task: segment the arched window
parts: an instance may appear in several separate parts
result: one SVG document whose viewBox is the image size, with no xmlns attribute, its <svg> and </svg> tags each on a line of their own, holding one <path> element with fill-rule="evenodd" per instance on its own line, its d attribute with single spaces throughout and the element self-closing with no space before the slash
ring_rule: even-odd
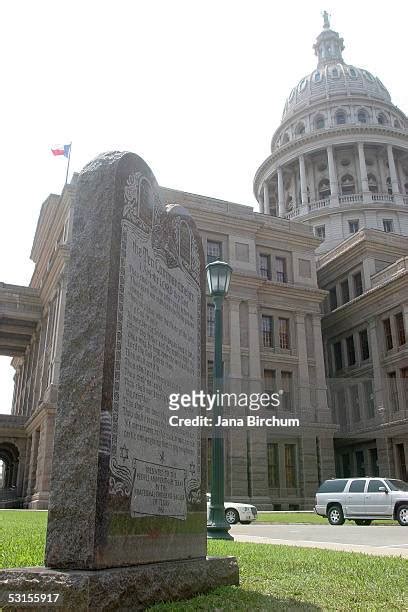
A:
<svg viewBox="0 0 408 612">
<path fill-rule="evenodd" d="M 333 68 L 331 72 L 331 77 L 334 78 L 338 78 L 339 76 L 339 72 L 337 68 Z"/>
<path fill-rule="evenodd" d="M 386 179 L 387 190 L 388 194 L 392 195 L 393 192 L 392 187 L 391 179 L 392 178 L 388 177 Z"/>
<path fill-rule="evenodd" d="M 387 123 L 387 119 L 384 113 L 379 113 L 378 118 L 378 123 L 381 125 L 386 125 Z"/>
<path fill-rule="evenodd" d="M 349 70 L 349 75 L 353 78 L 357 78 L 357 74 L 356 70 L 352 67 L 350 67 Z"/>
<path fill-rule="evenodd" d="M 287 132 L 285 132 L 282 137 L 281 143 L 283 144 L 281 145 L 288 143 L 289 141 L 289 136 Z"/>
<path fill-rule="evenodd" d="M 331 193 L 329 180 L 326 178 L 324 179 L 323 179 L 319 182 L 318 187 L 319 199 L 324 199 L 330 197 Z"/>
<path fill-rule="evenodd" d="M 358 121 L 361 123 L 368 123 L 368 116 L 367 112 L 363 109 L 360 109 L 358 112 Z"/>
<path fill-rule="evenodd" d="M 341 110 L 340 110 L 336 112 L 335 117 L 335 121 L 337 125 L 341 125 L 346 123 L 346 115 L 345 111 Z"/>
<path fill-rule="evenodd" d="M 299 122 L 296 127 L 295 133 L 297 134 L 295 135 L 303 135 L 305 132 L 305 126 L 303 122 Z"/>
<path fill-rule="evenodd" d="M 345 195 L 354 194 L 355 192 L 355 184 L 354 177 L 350 174 L 345 174 L 341 179 L 341 184 L 342 194 Z"/>
<path fill-rule="evenodd" d="M 318 129 L 323 129 L 325 126 L 325 120 L 323 115 L 318 115 L 315 119 L 315 128 Z"/>
<path fill-rule="evenodd" d="M 322 75 L 320 71 L 316 71 L 313 78 L 314 82 L 317 83 L 321 81 L 322 79 Z"/>
<path fill-rule="evenodd" d="M 394 121 L 394 127 L 398 129 L 402 128 L 401 127 L 400 123 L 396 118 Z"/>
<path fill-rule="evenodd" d="M 378 193 L 378 185 L 377 180 L 374 174 L 370 173 L 369 173 L 367 179 L 368 177 L 368 183 L 369 191 L 373 193 Z"/>
</svg>

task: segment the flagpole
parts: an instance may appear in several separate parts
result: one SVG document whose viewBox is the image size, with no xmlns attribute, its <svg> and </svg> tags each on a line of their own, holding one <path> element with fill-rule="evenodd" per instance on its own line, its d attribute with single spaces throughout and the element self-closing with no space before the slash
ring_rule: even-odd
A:
<svg viewBox="0 0 408 612">
<path fill-rule="evenodd" d="M 69 170 L 70 162 L 71 152 L 72 146 L 72 142 L 71 140 L 69 151 L 68 159 L 67 163 L 66 176 L 65 181 L 65 185 L 67 185 L 68 179 Z"/>
</svg>

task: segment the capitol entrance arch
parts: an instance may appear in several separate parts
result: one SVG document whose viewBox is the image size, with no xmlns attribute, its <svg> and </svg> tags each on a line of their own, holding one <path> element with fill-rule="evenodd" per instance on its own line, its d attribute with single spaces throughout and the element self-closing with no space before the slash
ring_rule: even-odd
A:
<svg viewBox="0 0 408 612">
<path fill-rule="evenodd" d="M 28 371 L 24 386 L 21 376 L 21 384 L 15 387 L 13 402 L 13 406 L 1 406 L 2 412 L 8 412 L 12 409 L 13 414 L 0 414 L 0 508 L 23 507 L 30 474 L 29 456 L 27 459 L 27 451 L 31 443 L 31 438 L 27 424 L 29 420 L 28 414 L 24 414 L 24 401 L 20 403 L 20 413 L 15 413 L 13 409 L 16 404 L 17 396 L 27 398 L 26 405 L 29 399 L 31 387 L 31 378 Z M 38 292 L 33 288 L 0 283 L 0 355 L 11 357 L 13 366 L 16 372 L 15 379 L 19 370 L 29 367 L 30 360 L 26 358 L 41 315 L 41 306 Z"/>
</svg>

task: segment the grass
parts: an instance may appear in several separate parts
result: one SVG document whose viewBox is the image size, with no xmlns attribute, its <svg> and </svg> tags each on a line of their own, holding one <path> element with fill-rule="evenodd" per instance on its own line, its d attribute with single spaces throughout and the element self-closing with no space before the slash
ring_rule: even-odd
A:
<svg viewBox="0 0 408 612">
<path fill-rule="evenodd" d="M 327 519 L 313 513 L 290 513 L 292 512 L 284 513 L 272 514 L 259 512 L 256 520 L 254 524 L 261 522 L 264 523 L 291 524 L 327 524 Z"/>
<path fill-rule="evenodd" d="M 280 610 L 289 612 L 296 611 L 310 612 L 317 611 L 346 611 L 350 610 L 369 611 L 398 611 L 407 610 L 408 592 L 407 574 L 408 570 L 408 560 L 395 557 L 378 557 L 360 554 L 262 544 L 219 542 L 211 541 L 208 547 L 209 555 L 233 555 L 237 557 L 240 570 L 240 587 L 222 587 L 206 595 L 199 596 L 187 601 L 156 605 L 148 609 L 152 612 L 176 612 L 209 611 L 228 612 Z"/>
<path fill-rule="evenodd" d="M 47 512 L 26 511 L 28 512 L 7 510 L 8 511 L 0 511 L 0 567 L 4 568 L 9 567 L 19 567 L 39 565 L 43 565 L 44 561 L 44 555 L 47 515 Z"/>
<path fill-rule="evenodd" d="M 260 523 L 279 524 L 322 524 L 329 525 L 327 518 L 311 513 L 294 512 L 271 514 L 260 511 L 254 524 Z M 384 521 L 378 520 L 373 522 L 373 525 L 385 525 L 389 526 L 398 524 L 397 521 L 383 520 Z M 354 521 L 346 521 L 345 525 L 355 525 Z"/>
<path fill-rule="evenodd" d="M 262 544 L 254 544 L 235 542 L 209 541 L 208 555 L 233 555 L 237 557 L 240 569 L 240 587 L 223 587 L 187 601 L 156 605 L 150 608 L 151 612 L 179 612 L 200 611 L 216 612 L 267 611 L 271 610 L 312 612 L 317 611 L 342 611 L 350 610 L 379 611 L 406 610 L 408 598 L 408 560 L 395 557 L 377 557 L 360 554 Z M 47 514 L 43 512 L 0 511 L 0 567 L 9 567 L 39 565 L 43 563 Z"/>
</svg>

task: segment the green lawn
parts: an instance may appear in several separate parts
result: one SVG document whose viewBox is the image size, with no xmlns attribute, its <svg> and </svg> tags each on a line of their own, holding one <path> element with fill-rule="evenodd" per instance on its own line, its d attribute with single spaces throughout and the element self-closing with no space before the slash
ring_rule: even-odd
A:
<svg viewBox="0 0 408 612">
<path fill-rule="evenodd" d="M 253 524 L 260 523 L 285 524 L 329 524 L 327 518 L 318 515 L 313 512 L 313 513 L 292 512 L 271 514 L 267 513 L 262 513 L 262 510 L 258 515 L 256 522 Z M 398 525 L 397 521 L 383 521 L 379 520 L 373 522 L 373 525 Z M 354 521 L 346 521 L 345 525 L 355 525 Z"/>
<path fill-rule="evenodd" d="M 157 605 L 149 609 L 153 612 L 184 612 L 197 610 L 227 612 L 282 610 L 289 612 L 301 610 L 305 612 L 333 610 L 396 611 L 407 610 L 408 592 L 408 560 L 395 557 L 377 557 L 360 554 L 262 544 L 257 544 L 209 541 L 208 555 L 235 555 L 239 561 L 241 583 L 240 587 L 224 587 L 185 602 Z M 0 566 L 5 567 L 39 565 L 43 563 L 47 513 L 43 512 L 0 511 Z"/>
<path fill-rule="evenodd" d="M 327 519 L 318 515 L 314 513 L 298 513 L 292 512 L 275 514 L 263 513 L 259 511 L 259 513 L 255 524 L 259 522 L 283 524 L 293 524 L 297 523 L 308 524 L 327 524 Z"/>
<path fill-rule="evenodd" d="M 47 512 L 25 511 L 0 511 L 0 567 L 13 567 L 39 565 L 44 564 L 44 556 L 45 540 L 47 516 Z"/>
</svg>

